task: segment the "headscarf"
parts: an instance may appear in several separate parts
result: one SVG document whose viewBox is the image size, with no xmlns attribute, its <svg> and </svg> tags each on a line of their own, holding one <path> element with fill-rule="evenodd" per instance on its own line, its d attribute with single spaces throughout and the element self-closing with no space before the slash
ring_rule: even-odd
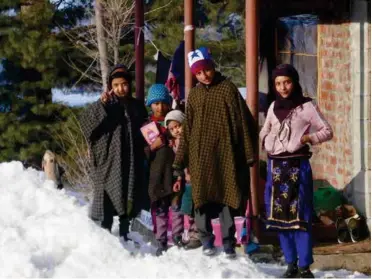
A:
<svg viewBox="0 0 372 279">
<path fill-rule="evenodd" d="M 272 77 L 274 84 L 274 89 L 276 96 L 276 100 L 274 104 L 274 113 L 280 122 L 284 120 L 293 109 L 303 104 L 312 100 L 311 98 L 305 97 L 304 98 L 302 88 L 299 82 L 299 75 L 296 69 L 292 65 L 288 64 L 280 64 L 273 70 Z M 275 79 L 279 76 L 285 76 L 290 77 L 292 81 L 294 86 L 292 92 L 289 97 L 283 98 L 277 91 L 275 87 Z"/>
</svg>

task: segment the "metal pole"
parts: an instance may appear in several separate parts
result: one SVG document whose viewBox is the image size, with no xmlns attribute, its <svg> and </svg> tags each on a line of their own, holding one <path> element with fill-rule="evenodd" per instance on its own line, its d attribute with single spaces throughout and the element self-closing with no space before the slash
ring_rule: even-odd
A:
<svg viewBox="0 0 372 279">
<path fill-rule="evenodd" d="M 143 0 L 135 0 L 135 60 L 136 58 L 135 65 L 135 70 L 136 92 L 136 98 L 144 101 L 144 29 L 143 31 L 144 25 L 144 5 Z"/>
<path fill-rule="evenodd" d="M 247 96 L 246 101 L 256 123 L 256 127 L 258 127 L 258 112 L 259 108 L 258 103 L 259 98 L 258 83 L 258 32 L 258 27 L 259 23 L 258 18 L 259 9 L 258 0 L 246 0 L 245 13 L 246 11 L 246 78 Z M 250 184 L 252 208 L 252 216 L 257 217 L 259 213 L 257 189 L 259 184 L 259 170 L 258 155 L 257 157 L 257 162 L 250 170 Z M 253 222 L 253 228 L 258 238 L 259 228 L 258 220 L 254 217 Z M 259 151 L 258 142 L 258 135 L 254 135 L 257 137 L 255 142 L 257 143 L 256 150 Z"/>
<path fill-rule="evenodd" d="M 190 51 L 194 50 L 194 23 L 193 19 L 194 5 L 194 0 L 185 0 L 184 3 L 184 24 L 185 24 L 184 28 L 185 50 L 185 99 L 187 102 L 187 98 L 190 90 L 193 86 L 193 80 L 191 71 L 188 62 L 187 55 Z"/>
</svg>

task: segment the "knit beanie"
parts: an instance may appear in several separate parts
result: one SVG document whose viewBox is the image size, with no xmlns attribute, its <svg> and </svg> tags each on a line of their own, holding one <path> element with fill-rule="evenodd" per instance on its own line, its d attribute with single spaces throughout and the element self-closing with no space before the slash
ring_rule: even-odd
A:
<svg viewBox="0 0 372 279">
<path fill-rule="evenodd" d="M 176 121 L 182 124 L 185 119 L 186 116 L 185 115 L 182 111 L 178 110 L 173 110 L 168 113 L 165 118 L 165 123 L 166 127 L 168 125 L 170 121 Z"/>
<path fill-rule="evenodd" d="M 162 102 L 167 104 L 171 107 L 172 99 L 168 90 L 166 86 L 162 84 L 153 84 L 149 89 L 146 105 L 148 106 L 152 106 L 150 105 L 157 102 Z"/>
<path fill-rule="evenodd" d="M 131 86 L 132 78 L 132 77 L 129 71 L 126 66 L 122 64 L 119 64 L 114 67 L 113 68 L 109 74 L 108 78 L 108 82 L 107 86 L 110 91 L 112 88 L 112 83 L 113 79 L 118 78 L 124 78 Z"/>
<path fill-rule="evenodd" d="M 214 67 L 214 64 L 211 56 L 208 49 L 205 47 L 199 47 L 201 48 L 195 50 L 188 53 L 188 60 L 191 70 L 194 75 L 200 71 L 205 69 L 209 67 Z"/>
</svg>

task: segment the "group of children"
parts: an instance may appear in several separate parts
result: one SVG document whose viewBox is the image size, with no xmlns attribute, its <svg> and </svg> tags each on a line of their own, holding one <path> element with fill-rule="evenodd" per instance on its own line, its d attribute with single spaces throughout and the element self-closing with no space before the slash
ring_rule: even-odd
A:
<svg viewBox="0 0 372 279">
<path fill-rule="evenodd" d="M 155 83 L 149 90 L 146 105 L 151 108 L 152 113 L 149 119 L 142 102 L 131 97 L 131 76 L 125 67 L 119 65 L 110 73 L 109 84 L 110 91 L 102 94 L 100 100 L 86 110 L 81 122 L 83 133 L 89 141 L 92 152 L 92 178 L 95 188 L 92 206 L 92 219 L 102 221 L 102 226 L 111 231 L 113 214 L 119 215 L 119 235 L 127 238 L 129 216 L 134 217 L 138 206 L 142 204 L 143 193 L 134 190 L 135 181 L 142 176 L 143 152 L 147 157 L 149 168 L 148 184 L 139 181 L 137 185 L 146 185 L 151 203 L 151 210 L 155 236 L 158 244 L 157 255 L 163 254 L 167 249 L 167 232 L 170 209 L 172 218 L 172 236 L 174 244 L 180 247 L 195 248 L 202 246 L 203 254 L 210 256 L 216 253 L 214 245 L 215 238 L 211 224 L 212 218 L 220 218 L 223 249 L 228 258 L 235 258 L 235 228 L 234 217 L 249 197 L 249 169 L 257 160 L 256 140 L 257 132 L 246 103 L 233 83 L 216 70 L 209 52 L 205 47 L 188 53 L 189 66 L 199 84 L 190 90 L 185 114 L 178 110 L 171 110 L 172 99 L 165 85 Z M 288 267 L 282 277 L 314 278 L 309 266 L 313 263 L 312 244 L 313 178 L 309 159 L 311 155 L 310 146 L 330 140 L 333 135 L 332 129 L 314 102 L 303 94 L 298 73 L 292 65 L 282 64 L 274 69 L 272 77 L 276 99 L 269 107 L 265 123 L 260 132 L 261 145 L 268 154 L 267 182 L 265 186 L 266 228 L 278 230 L 281 245 Z M 182 236 L 184 231 L 184 214 L 191 216 L 190 240 L 185 244 Z M 148 144 L 144 151 L 138 130 L 141 130 Z M 144 134 L 144 127 L 153 127 Z M 114 210 L 104 210 L 109 204 Z"/>
<path fill-rule="evenodd" d="M 200 247 L 201 245 L 192 215 L 192 203 L 190 187 L 190 175 L 186 168 L 184 177 L 174 177 L 172 166 L 179 143 L 182 132 L 182 125 L 186 115 L 181 110 L 171 110 L 172 99 L 167 88 L 161 84 L 153 84 L 149 90 L 146 105 L 151 108 L 152 113 L 148 122 L 154 122 L 158 128 L 159 134 L 157 138 L 148 147 L 146 151 L 150 164 L 149 185 L 148 189 L 151 202 L 151 212 L 153 219 L 155 237 L 158 245 L 157 255 L 160 255 L 167 250 L 167 231 L 169 219 L 169 209 L 171 210 L 172 238 L 174 244 L 185 249 L 191 249 Z M 183 239 L 184 227 L 184 214 L 189 215 L 190 228 L 189 231 L 189 239 L 186 243 Z M 178 181 L 182 183 L 175 183 Z"/>
</svg>

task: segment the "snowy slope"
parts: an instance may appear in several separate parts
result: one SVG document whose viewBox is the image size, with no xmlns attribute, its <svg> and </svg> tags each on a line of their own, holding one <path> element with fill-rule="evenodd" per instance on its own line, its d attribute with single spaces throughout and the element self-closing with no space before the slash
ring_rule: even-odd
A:
<svg viewBox="0 0 372 279">
<path fill-rule="evenodd" d="M 192 251 L 183 251 L 173 247 L 164 256 L 158 257 L 153 256 L 154 248 L 147 244 L 143 243 L 139 250 L 134 247 L 133 242 L 123 244 L 117 236 L 117 225 L 111 234 L 103 230 L 88 218 L 88 206 L 82 206 L 77 198 L 63 191 L 57 191 L 51 181 L 45 181 L 42 173 L 30 168 L 25 170 L 20 162 L 0 163 L 0 277 L 93 277 L 152 278 L 156 277 L 167 278 L 222 278 L 277 277 L 284 271 L 284 267 L 272 264 L 255 264 L 244 256 L 239 256 L 237 260 L 230 261 L 224 258 L 222 254 L 212 258 L 202 256 L 200 249 Z M 360 274 L 343 271 L 323 272 L 315 271 L 315 276 L 340 277 L 344 278 L 367 277 Z M 141 241 L 138 235 L 131 235 Z"/>
</svg>

